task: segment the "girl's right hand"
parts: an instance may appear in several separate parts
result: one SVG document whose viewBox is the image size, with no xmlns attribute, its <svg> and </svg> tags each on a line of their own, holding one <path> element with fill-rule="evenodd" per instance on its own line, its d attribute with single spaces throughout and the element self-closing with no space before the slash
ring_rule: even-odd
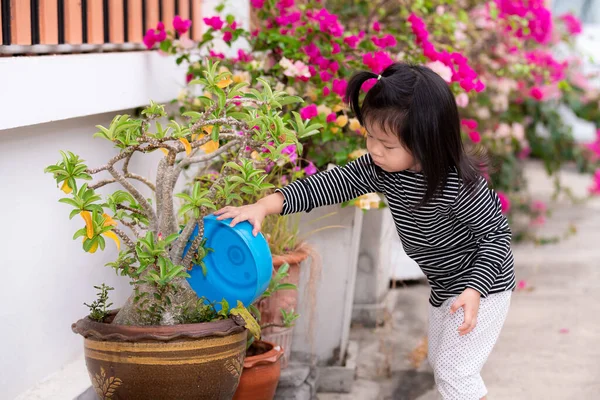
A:
<svg viewBox="0 0 600 400">
<path fill-rule="evenodd" d="M 267 208 L 262 204 L 256 203 L 254 204 L 237 207 L 228 206 L 213 213 L 218 216 L 217 220 L 222 220 L 231 218 L 232 220 L 229 226 L 233 227 L 239 223 L 245 221 L 247 221 L 251 223 L 253 227 L 253 235 L 255 236 L 260 232 L 262 224 L 268 212 Z"/>
</svg>

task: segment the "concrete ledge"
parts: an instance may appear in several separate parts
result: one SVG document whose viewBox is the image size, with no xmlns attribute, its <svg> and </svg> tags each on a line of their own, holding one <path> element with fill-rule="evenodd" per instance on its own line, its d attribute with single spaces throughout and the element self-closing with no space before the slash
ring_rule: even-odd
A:
<svg viewBox="0 0 600 400">
<path fill-rule="evenodd" d="M 319 367 L 319 378 L 317 384 L 318 392 L 339 393 L 350 393 L 352 390 L 356 375 L 358 350 L 359 348 L 358 342 L 354 341 L 350 341 L 348 346 L 346 361 L 344 366 L 327 366 Z"/>
<path fill-rule="evenodd" d="M 352 318 L 353 323 L 357 323 L 367 327 L 374 327 L 381 326 L 394 309 L 398 295 L 398 290 L 389 290 L 382 301 L 377 304 L 354 304 Z"/>
</svg>

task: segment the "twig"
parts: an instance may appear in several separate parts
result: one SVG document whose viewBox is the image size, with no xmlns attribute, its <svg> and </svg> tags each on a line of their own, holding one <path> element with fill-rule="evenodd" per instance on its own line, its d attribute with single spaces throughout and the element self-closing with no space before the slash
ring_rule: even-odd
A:
<svg viewBox="0 0 600 400">
<path fill-rule="evenodd" d="M 111 165 L 107 169 L 110 174 L 135 198 L 143 209 L 150 221 L 150 229 L 156 232 L 157 224 L 157 218 L 156 214 L 148 202 L 144 197 L 131 183 L 127 181 L 125 177 L 121 174 Z"/>
<path fill-rule="evenodd" d="M 136 238 L 140 238 L 142 236 L 135 226 L 137 225 L 134 223 L 123 220 L 119 220 L 123 225 L 127 227 L 133 232 L 136 237 Z"/>
<path fill-rule="evenodd" d="M 121 209 L 125 210 L 142 215 L 146 217 L 147 218 L 149 218 L 149 216 L 145 214 L 143 210 L 132 208 L 132 207 L 120 204 L 118 204 L 117 207 L 117 209 Z"/>
<path fill-rule="evenodd" d="M 138 180 L 138 181 L 142 182 L 148 186 L 151 190 L 156 191 L 154 184 L 144 177 L 133 173 L 128 173 L 124 175 L 126 178 Z M 117 182 L 116 179 L 107 179 L 100 181 L 93 185 L 88 186 L 92 189 L 97 189 L 106 185 L 109 184 Z"/>
<path fill-rule="evenodd" d="M 128 247 L 133 250 L 135 247 L 135 245 L 129 237 L 121 230 L 117 228 L 113 228 L 112 231 L 118 236 L 119 236 L 124 243 Z"/>
</svg>

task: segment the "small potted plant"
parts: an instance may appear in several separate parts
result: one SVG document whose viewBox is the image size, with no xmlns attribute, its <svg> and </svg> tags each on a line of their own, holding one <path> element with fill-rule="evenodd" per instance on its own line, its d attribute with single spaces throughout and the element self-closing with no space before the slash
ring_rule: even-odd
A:
<svg viewBox="0 0 600 400">
<path fill-rule="evenodd" d="M 232 84 L 231 74 L 208 61 L 201 78 L 195 80 L 209 96 L 198 97 L 203 110 L 185 113 L 186 123 L 171 121 L 164 125 L 160 121 L 167 115 L 163 106 L 153 103 L 142 111 L 140 119 L 126 115 L 116 116 L 109 127 L 100 127 L 96 135 L 113 143 L 119 152 L 105 164 L 96 168 L 89 168 L 80 157 L 70 152 L 63 152 L 61 161 L 47 168 L 67 197 L 59 201 L 73 207 L 69 217 L 81 216 L 84 225 L 73 236 L 82 241 L 83 250 L 91 253 L 105 249 L 107 237 L 120 249 L 119 257 L 109 265 L 119 274 L 130 279 L 134 292 L 119 310 L 109 310 L 108 289 L 101 287 L 100 298 L 90 305 L 91 314 L 73 325 L 73 331 L 84 336 L 86 362 L 93 385 L 99 398 L 156 399 L 231 399 L 238 384 L 246 351 L 247 335 L 245 327 L 258 337 L 260 329 L 241 301 L 231 310 L 226 302 L 209 301 L 193 290 L 187 279 L 195 267 L 207 275 L 203 261 L 211 251 L 204 236 L 205 221 L 213 210 L 232 202 L 242 193 L 256 194 L 269 187 L 265 182 L 267 174 L 250 155 L 258 150 L 263 160 L 276 161 L 285 147 L 297 142 L 297 134 L 307 134 L 307 128 L 301 119 L 284 120 L 280 114 L 281 106 L 300 99 L 273 90 L 263 81 L 260 89 L 242 90 L 247 83 Z M 218 178 L 205 190 L 196 183 L 190 193 L 174 194 L 176 182 L 184 169 L 207 164 L 222 157 L 231 160 L 223 165 Z M 154 182 L 129 170 L 133 155 L 145 155 L 157 151 L 162 152 Z M 113 184 L 120 185 L 120 189 L 103 198 L 96 189 Z M 144 197 L 140 184 L 152 192 L 151 198 Z"/>
</svg>

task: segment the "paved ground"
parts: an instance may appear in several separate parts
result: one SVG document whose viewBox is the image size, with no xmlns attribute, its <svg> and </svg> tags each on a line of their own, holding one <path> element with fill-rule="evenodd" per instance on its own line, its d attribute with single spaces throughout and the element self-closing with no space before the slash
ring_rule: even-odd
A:
<svg viewBox="0 0 600 400">
<path fill-rule="evenodd" d="M 562 234 L 572 222 L 577 226 L 578 234 L 555 245 L 535 246 L 530 244 L 515 246 L 517 278 L 526 282 L 527 288 L 514 293 L 511 310 L 499 342 L 484 369 L 483 376 L 488 387 L 490 400 L 542 399 L 547 400 L 600 399 L 600 255 L 600 198 L 575 207 L 568 200 L 560 200 L 552 205 L 555 214 L 540 232 L 545 235 Z M 428 288 L 422 284 L 398 289 L 397 307 L 384 326 L 375 330 L 355 327 L 351 336 L 360 342 L 358 378 L 352 393 L 345 395 L 330 395 L 318 396 L 324 400 L 377 400 L 381 399 L 406 400 L 437 400 L 431 371 L 425 359 L 425 341 Z M 538 165 L 532 165 L 528 172 L 533 194 L 540 199 L 550 199 L 552 187 Z M 589 180 L 570 173 L 564 173 L 565 182 L 578 194 L 585 194 Z"/>
</svg>

